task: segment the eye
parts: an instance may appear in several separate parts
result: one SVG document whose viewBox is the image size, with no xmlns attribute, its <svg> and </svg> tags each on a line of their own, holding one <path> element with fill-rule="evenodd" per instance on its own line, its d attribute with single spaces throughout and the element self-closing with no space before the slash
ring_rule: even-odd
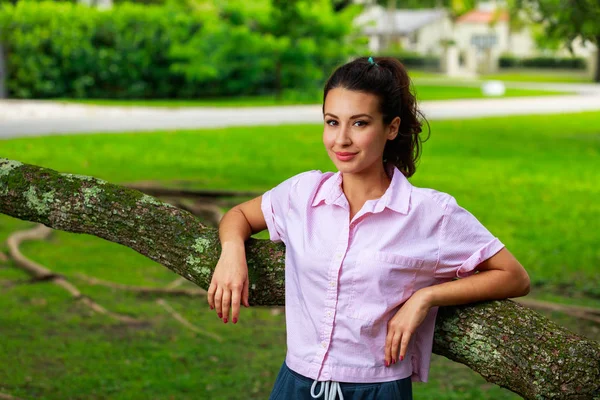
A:
<svg viewBox="0 0 600 400">
<path fill-rule="evenodd" d="M 333 125 L 337 124 L 337 121 L 330 119 L 328 120 L 326 120 L 326 124 L 331 126 L 335 126 Z"/>
<path fill-rule="evenodd" d="M 361 124 L 356 126 L 366 126 L 367 124 L 367 122 L 362 120 L 358 120 L 354 122 L 356 123 L 354 124 Z"/>
</svg>

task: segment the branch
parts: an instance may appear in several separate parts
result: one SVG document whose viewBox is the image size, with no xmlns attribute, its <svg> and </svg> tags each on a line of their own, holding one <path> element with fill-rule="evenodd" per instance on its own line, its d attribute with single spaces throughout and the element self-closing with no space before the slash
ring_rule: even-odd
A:
<svg viewBox="0 0 600 400">
<path fill-rule="evenodd" d="M 217 229 L 204 227 L 192 214 L 137 191 L 91 177 L 61 173 L 49 169 L 0 158 L 0 212 L 24 220 L 39 222 L 55 229 L 98 236 L 131 248 L 177 273 L 204 289 L 208 287 L 221 251 Z M 504 387 L 528 399 L 600 399 L 600 344 L 574 334 L 528 308 L 508 300 L 438 308 L 433 352 L 469 366 L 489 381 Z M 246 244 L 246 251 L 250 284 L 249 300 L 251 305 L 284 305 L 284 245 L 270 241 L 249 239 Z"/>
</svg>

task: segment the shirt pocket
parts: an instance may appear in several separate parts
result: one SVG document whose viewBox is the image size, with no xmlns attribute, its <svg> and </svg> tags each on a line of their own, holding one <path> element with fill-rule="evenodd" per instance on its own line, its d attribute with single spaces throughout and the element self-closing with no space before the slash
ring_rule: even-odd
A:
<svg viewBox="0 0 600 400">
<path fill-rule="evenodd" d="M 350 297 L 347 309 L 349 318 L 361 320 L 370 323 L 380 320 L 387 322 L 389 313 L 413 295 L 414 291 L 416 278 L 425 261 L 396 253 L 364 250 L 359 253 L 355 264 L 350 273 L 351 277 Z"/>
</svg>

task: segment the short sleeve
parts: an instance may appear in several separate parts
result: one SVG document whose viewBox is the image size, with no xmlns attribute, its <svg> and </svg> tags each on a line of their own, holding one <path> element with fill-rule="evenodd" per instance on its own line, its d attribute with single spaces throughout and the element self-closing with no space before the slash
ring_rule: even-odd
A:
<svg viewBox="0 0 600 400">
<path fill-rule="evenodd" d="M 503 248 L 504 244 L 480 223 L 478 219 L 465 209 L 458 205 L 454 197 L 450 196 L 445 208 L 442 220 L 439 241 L 439 257 L 435 272 L 435 277 L 440 279 L 457 277 L 461 278 L 469 276 L 475 273 L 475 268 L 482 262 L 491 257 Z"/>
<path fill-rule="evenodd" d="M 294 191 L 299 181 L 303 178 L 316 171 L 308 171 L 292 176 L 275 187 L 269 190 L 262 195 L 261 209 L 264 216 L 271 241 L 287 243 L 287 225 L 286 217 L 290 208 L 291 201 L 296 199 Z"/>
</svg>

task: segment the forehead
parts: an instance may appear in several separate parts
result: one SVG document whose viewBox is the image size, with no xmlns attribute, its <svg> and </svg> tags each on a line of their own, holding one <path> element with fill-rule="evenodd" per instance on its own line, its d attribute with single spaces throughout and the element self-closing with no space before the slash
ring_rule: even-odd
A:
<svg viewBox="0 0 600 400">
<path fill-rule="evenodd" d="M 324 107 L 324 113 L 331 113 L 341 118 L 364 113 L 375 116 L 379 114 L 379 98 L 374 94 L 350 90 L 343 88 L 334 88 L 329 91 L 325 100 Z"/>
</svg>

